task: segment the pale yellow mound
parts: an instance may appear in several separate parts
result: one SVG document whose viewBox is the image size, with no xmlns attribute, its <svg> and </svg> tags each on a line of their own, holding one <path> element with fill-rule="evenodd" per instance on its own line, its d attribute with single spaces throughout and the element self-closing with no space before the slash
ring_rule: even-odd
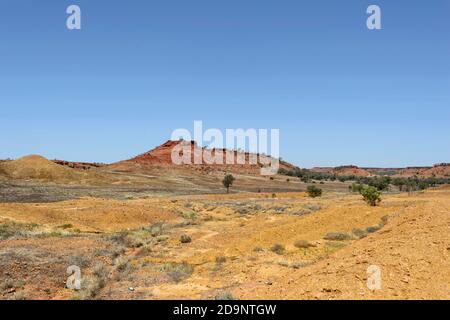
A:
<svg viewBox="0 0 450 320">
<path fill-rule="evenodd" d="M 5 162 L 0 164 L 0 173 L 12 179 L 31 180 L 38 180 L 58 182 L 79 182 L 88 176 L 87 172 L 80 171 L 59 165 L 39 155 L 29 155 L 16 160 Z"/>
</svg>

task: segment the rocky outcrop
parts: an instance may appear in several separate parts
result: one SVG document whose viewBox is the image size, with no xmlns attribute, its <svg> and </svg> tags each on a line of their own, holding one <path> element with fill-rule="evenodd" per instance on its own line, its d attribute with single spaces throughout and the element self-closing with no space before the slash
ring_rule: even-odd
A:
<svg viewBox="0 0 450 320">
<path fill-rule="evenodd" d="M 108 168 L 124 171 L 141 171 L 147 168 L 161 167 L 164 168 L 182 168 L 205 172 L 221 171 L 230 172 L 254 174 L 259 174 L 261 168 L 268 165 L 273 158 L 265 155 L 224 149 L 208 149 L 203 147 L 199 147 L 195 141 L 174 141 L 170 140 L 148 152 L 147 152 L 130 159 L 109 165 Z M 280 168 L 284 168 L 288 170 L 292 170 L 296 168 L 294 165 L 280 160 Z M 177 160 L 174 162 L 173 155 Z"/>
</svg>

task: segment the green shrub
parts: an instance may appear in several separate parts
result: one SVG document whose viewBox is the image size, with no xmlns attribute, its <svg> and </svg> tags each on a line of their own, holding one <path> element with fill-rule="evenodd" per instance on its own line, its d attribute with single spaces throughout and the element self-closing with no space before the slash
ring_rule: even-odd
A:
<svg viewBox="0 0 450 320">
<path fill-rule="evenodd" d="M 330 232 L 332 233 L 327 233 L 324 238 L 326 240 L 333 240 L 340 241 L 351 240 L 352 238 L 353 237 L 349 234 L 341 232 Z"/>
<path fill-rule="evenodd" d="M 359 229 L 353 229 L 352 233 L 358 238 L 360 239 L 366 237 L 368 234 L 369 233 L 365 230 Z"/>
<path fill-rule="evenodd" d="M 233 184 L 235 180 L 234 176 L 230 174 L 226 174 L 222 182 L 225 188 L 227 189 L 227 193 L 229 193 L 229 189 Z"/>
<path fill-rule="evenodd" d="M 361 192 L 361 194 L 363 197 L 364 201 L 368 203 L 371 206 L 375 206 L 381 202 L 381 195 L 380 191 L 378 191 L 376 187 L 370 186 L 366 187 L 364 187 Z"/>
<path fill-rule="evenodd" d="M 183 234 L 180 238 L 180 242 L 183 243 L 190 243 L 192 241 L 191 237 L 185 234 Z"/>
<path fill-rule="evenodd" d="M 375 226 L 371 226 L 367 228 L 366 227 L 366 231 L 369 233 L 372 233 L 377 231 L 381 229 L 382 228 L 378 225 L 373 225 Z"/>
<path fill-rule="evenodd" d="M 318 197 L 320 197 L 322 194 L 322 189 L 319 188 L 315 186 L 308 186 L 307 188 L 307 192 L 309 196 L 313 198 Z"/>
</svg>

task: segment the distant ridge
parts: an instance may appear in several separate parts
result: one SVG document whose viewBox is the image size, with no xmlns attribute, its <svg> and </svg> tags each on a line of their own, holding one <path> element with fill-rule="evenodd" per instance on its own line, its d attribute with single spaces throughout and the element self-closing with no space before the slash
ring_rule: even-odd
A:
<svg viewBox="0 0 450 320">
<path fill-rule="evenodd" d="M 311 171 L 315 172 L 333 174 L 337 176 L 349 176 L 366 177 L 373 176 L 374 174 L 365 169 L 359 167 L 354 165 L 345 165 L 347 166 L 331 167 L 316 167 L 311 169 Z"/>
<path fill-rule="evenodd" d="M 423 178 L 431 178 L 429 177 L 443 178 L 450 177 L 450 163 L 440 163 L 433 166 L 414 166 L 403 168 L 388 168 L 366 167 L 358 167 L 354 165 L 335 167 L 315 167 L 310 170 L 316 172 L 334 174 L 337 176 L 352 176 L 352 175 L 361 177 L 374 176 L 386 175 L 394 177 L 413 177 L 415 176 Z"/>
</svg>

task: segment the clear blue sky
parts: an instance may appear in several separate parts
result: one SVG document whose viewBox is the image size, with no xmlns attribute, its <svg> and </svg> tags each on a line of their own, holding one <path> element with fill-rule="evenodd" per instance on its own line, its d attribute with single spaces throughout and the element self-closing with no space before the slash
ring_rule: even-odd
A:
<svg viewBox="0 0 450 320">
<path fill-rule="evenodd" d="M 17 157 L 34 153 L 67 160 L 113 162 L 144 152 L 167 140 L 175 128 L 192 128 L 194 120 L 203 120 L 205 127 L 226 128 L 280 128 L 281 152 L 284 159 L 303 167 L 354 164 L 365 166 L 390 166 L 429 165 L 450 160 L 450 1 L 318 0 L 221 0 L 108 1 L 104 0 L 41 1 L 1 0 L 0 8 L 0 158 Z M 369 31 L 366 27 L 366 9 L 369 4 L 378 4 L 382 10 L 382 31 Z M 80 5 L 82 12 L 82 31 L 66 30 L 66 7 L 71 4 Z"/>
</svg>

